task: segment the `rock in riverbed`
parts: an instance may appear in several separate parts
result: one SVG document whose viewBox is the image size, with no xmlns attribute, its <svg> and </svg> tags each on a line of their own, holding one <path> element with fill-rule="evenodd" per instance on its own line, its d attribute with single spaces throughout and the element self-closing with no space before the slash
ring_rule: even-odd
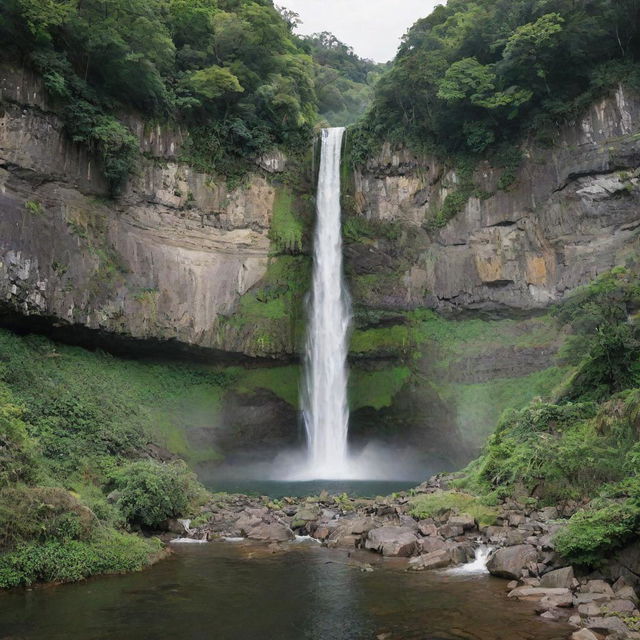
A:
<svg viewBox="0 0 640 640">
<path fill-rule="evenodd" d="M 499 549 L 492 555 L 487 564 L 487 568 L 492 575 L 508 579 L 521 579 L 523 572 L 530 563 L 536 562 L 537 558 L 537 553 L 536 548 L 530 545 L 517 545 L 515 546 Z"/>
<path fill-rule="evenodd" d="M 365 544 L 365 548 L 379 552 L 385 556 L 400 557 L 410 557 L 415 552 L 418 543 L 418 539 L 413 530 L 407 527 L 389 526 L 385 526 L 369 531 Z"/>
</svg>

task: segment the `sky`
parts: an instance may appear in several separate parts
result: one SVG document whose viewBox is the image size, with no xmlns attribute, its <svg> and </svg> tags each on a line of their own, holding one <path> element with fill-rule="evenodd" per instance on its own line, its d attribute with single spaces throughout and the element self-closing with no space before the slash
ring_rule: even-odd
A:
<svg viewBox="0 0 640 640">
<path fill-rule="evenodd" d="M 436 5 L 445 4 L 445 0 L 275 0 L 276 5 L 285 7 L 299 14 L 303 22 L 298 29 L 299 33 L 306 34 L 329 31 L 346 44 L 352 46 L 359 56 L 372 59 L 378 62 L 386 62 L 394 57 L 402 36 L 417 19 L 429 15 Z"/>
</svg>

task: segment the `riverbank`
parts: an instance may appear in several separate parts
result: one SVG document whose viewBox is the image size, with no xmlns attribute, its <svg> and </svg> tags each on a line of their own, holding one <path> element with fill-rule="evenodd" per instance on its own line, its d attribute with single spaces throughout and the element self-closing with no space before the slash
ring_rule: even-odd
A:
<svg viewBox="0 0 640 640">
<path fill-rule="evenodd" d="M 172 521 L 171 527 L 178 538 L 196 541 L 248 541 L 262 544 L 266 553 L 281 553 L 305 536 L 326 548 L 346 551 L 352 562 L 363 571 L 373 571 L 372 560 L 380 557 L 393 558 L 395 568 L 412 572 L 436 570 L 471 563 L 480 547 L 492 548 L 486 568 L 492 575 L 504 579 L 508 600 L 534 602 L 536 611 L 543 619 L 569 623 L 575 630 L 572 640 L 640 638 L 637 587 L 640 567 L 631 560 L 632 548 L 622 560 L 619 553 L 597 572 L 572 566 L 559 555 L 555 547 L 555 538 L 566 526 L 569 519 L 582 505 L 575 501 L 563 501 L 553 507 L 537 508 L 509 499 L 494 507 L 485 507 L 469 494 L 448 490 L 448 477 L 435 477 L 413 490 L 384 498 L 367 499 L 323 494 L 313 497 L 272 500 L 267 497 L 219 494 L 205 505 L 196 520 Z"/>
</svg>

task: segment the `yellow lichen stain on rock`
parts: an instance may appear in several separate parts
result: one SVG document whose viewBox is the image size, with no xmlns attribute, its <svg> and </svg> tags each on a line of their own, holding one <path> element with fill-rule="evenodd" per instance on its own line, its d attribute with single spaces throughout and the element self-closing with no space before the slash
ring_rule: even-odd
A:
<svg viewBox="0 0 640 640">
<path fill-rule="evenodd" d="M 547 262 L 545 256 L 527 256 L 527 283 L 538 286 L 543 286 L 548 284 L 548 275 Z"/>
<path fill-rule="evenodd" d="M 484 283 L 496 282 L 497 281 L 502 280 L 503 264 L 502 258 L 499 256 L 491 256 L 485 257 L 476 255 L 475 258 L 476 267 L 480 280 Z"/>
</svg>

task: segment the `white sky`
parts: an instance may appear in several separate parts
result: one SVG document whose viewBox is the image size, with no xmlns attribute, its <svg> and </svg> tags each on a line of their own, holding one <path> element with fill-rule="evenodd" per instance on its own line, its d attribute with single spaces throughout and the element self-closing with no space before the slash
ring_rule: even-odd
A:
<svg viewBox="0 0 640 640">
<path fill-rule="evenodd" d="M 275 4 L 285 7 L 299 14 L 303 22 L 298 31 L 302 34 L 309 34 L 328 30 L 346 44 L 352 46 L 359 56 L 380 62 L 384 62 L 394 57 L 401 38 L 407 30 L 417 19 L 429 15 L 437 4 L 446 4 L 445 0 L 275 0 Z"/>
</svg>

